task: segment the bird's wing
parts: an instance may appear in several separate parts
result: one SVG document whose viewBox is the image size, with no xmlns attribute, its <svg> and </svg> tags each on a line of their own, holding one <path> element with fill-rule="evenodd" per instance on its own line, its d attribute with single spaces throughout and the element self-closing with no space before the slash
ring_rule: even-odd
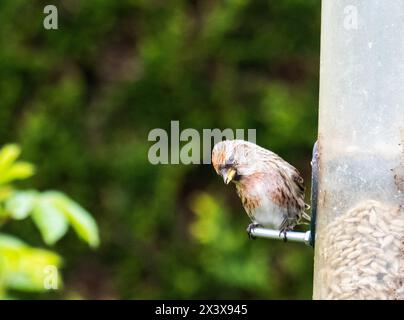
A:
<svg viewBox="0 0 404 320">
<path fill-rule="evenodd" d="M 299 172 L 294 167 L 294 173 L 293 171 L 291 175 L 292 179 L 292 180 L 297 187 L 297 191 L 298 190 L 300 194 L 304 195 L 305 188 L 304 181 Z"/>
<path fill-rule="evenodd" d="M 304 196 L 305 188 L 304 181 L 299 171 L 293 166 L 276 154 L 271 151 L 267 150 L 271 157 L 275 159 L 277 164 L 282 164 L 277 166 L 283 171 L 283 173 L 287 175 L 293 183 L 293 187 L 299 196 L 300 195 Z"/>
</svg>

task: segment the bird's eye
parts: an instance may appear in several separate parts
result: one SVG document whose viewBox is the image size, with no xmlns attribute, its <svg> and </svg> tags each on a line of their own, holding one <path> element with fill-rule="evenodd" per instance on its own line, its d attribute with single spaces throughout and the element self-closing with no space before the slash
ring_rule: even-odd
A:
<svg viewBox="0 0 404 320">
<path fill-rule="evenodd" d="M 232 154 L 227 160 L 224 166 L 224 168 L 228 168 L 227 169 L 234 166 L 236 164 L 235 161 L 234 157 Z"/>
<path fill-rule="evenodd" d="M 233 164 L 227 163 L 226 163 L 223 167 L 223 168 L 228 169 L 233 166 L 231 165 Z"/>
</svg>

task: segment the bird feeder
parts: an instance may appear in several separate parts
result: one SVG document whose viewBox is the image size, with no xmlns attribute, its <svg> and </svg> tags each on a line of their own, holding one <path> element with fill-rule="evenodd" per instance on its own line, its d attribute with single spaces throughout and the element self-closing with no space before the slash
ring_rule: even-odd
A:
<svg viewBox="0 0 404 320">
<path fill-rule="evenodd" d="M 318 146 L 318 163 L 319 167 L 315 249 L 314 286 L 313 299 L 404 299 L 404 4 L 402 0 L 352 0 L 346 1 L 322 0 L 319 127 Z"/>
</svg>

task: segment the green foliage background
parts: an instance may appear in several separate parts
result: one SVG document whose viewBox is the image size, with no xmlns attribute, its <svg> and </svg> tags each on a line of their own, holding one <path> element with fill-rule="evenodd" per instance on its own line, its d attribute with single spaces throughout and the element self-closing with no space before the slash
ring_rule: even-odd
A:
<svg viewBox="0 0 404 320">
<path fill-rule="evenodd" d="M 312 272 L 312 250 L 300 244 L 286 244 L 264 240 L 249 241 L 244 233 L 248 220 L 234 191 L 224 186 L 209 165 L 150 165 L 146 155 L 152 143 L 147 140 L 148 132 L 154 128 L 169 129 L 171 120 L 179 120 L 181 128 L 233 128 L 257 128 L 257 144 L 271 149 L 295 165 L 309 182 L 311 149 L 316 138 L 320 23 L 320 2 L 313 0 L 234 0 L 230 1 L 196 0 L 85 0 L 43 1 L 1 0 L 0 8 L 0 143 L 15 142 L 22 146 L 23 158 L 36 164 L 38 173 L 30 180 L 30 186 L 40 190 L 57 189 L 67 193 L 92 213 L 99 225 L 101 245 L 97 251 L 91 252 L 70 233 L 54 246 L 64 258 L 64 290 L 42 294 L 15 294 L 21 298 L 126 298 L 130 299 L 169 298 L 286 298 L 290 299 L 311 298 Z M 29 220 L 6 225 L 3 231 L 12 233 L 32 245 L 40 247 L 45 245 Z M 53 2 L 59 9 L 59 29 L 47 31 L 43 27 L 43 7 Z"/>
</svg>

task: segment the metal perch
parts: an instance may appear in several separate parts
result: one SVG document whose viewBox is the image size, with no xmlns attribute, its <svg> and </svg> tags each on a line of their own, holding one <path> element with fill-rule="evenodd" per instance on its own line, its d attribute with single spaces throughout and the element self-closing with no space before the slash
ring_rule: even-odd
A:
<svg viewBox="0 0 404 320">
<path fill-rule="evenodd" d="M 285 235 L 278 230 L 269 229 L 258 227 L 251 229 L 251 235 L 258 237 L 273 239 L 283 240 Z M 303 232 L 299 232 L 289 231 L 285 233 L 288 241 L 298 242 L 302 242 L 306 244 L 306 245 L 310 245 L 311 233 L 311 231 Z"/>
</svg>

